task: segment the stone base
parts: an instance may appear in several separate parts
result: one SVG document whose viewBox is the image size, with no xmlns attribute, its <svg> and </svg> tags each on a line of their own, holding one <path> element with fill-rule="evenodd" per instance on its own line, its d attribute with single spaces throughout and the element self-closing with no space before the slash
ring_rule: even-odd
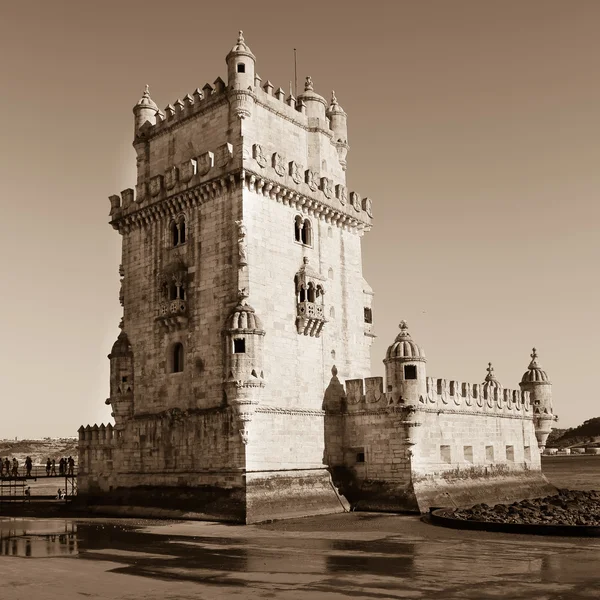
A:
<svg viewBox="0 0 600 600">
<path fill-rule="evenodd" d="M 265 472 L 251 472 L 246 474 L 246 524 L 282 519 L 345 512 L 350 511 L 350 506 L 344 497 L 340 496 L 332 482 L 329 472 L 325 469 L 318 470 Z"/>
<path fill-rule="evenodd" d="M 423 513 L 428 512 L 430 508 L 446 508 L 469 507 L 481 503 L 492 505 L 500 503 L 510 503 L 526 499 L 555 495 L 558 491 L 540 471 L 524 471 L 517 473 L 505 473 L 486 476 L 470 477 L 457 477 L 450 474 L 423 477 L 413 476 L 413 488 L 419 510 Z"/>
<path fill-rule="evenodd" d="M 86 493 L 78 492 L 77 505 L 79 509 L 97 513 L 136 517 L 162 516 L 166 518 L 193 518 L 220 521 L 244 522 L 246 505 L 244 491 L 240 488 L 225 489 L 214 486 L 140 486 L 131 487 L 116 487 L 109 491 L 88 492 Z"/>
</svg>

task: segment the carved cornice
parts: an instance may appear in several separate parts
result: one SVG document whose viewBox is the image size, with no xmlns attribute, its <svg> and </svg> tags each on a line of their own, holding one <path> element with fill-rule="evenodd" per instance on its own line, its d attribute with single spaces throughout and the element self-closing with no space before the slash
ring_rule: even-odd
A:
<svg viewBox="0 0 600 600">
<path fill-rule="evenodd" d="M 333 207 L 317 198 L 307 196 L 279 182 L 264 176 L 250 169 L 244 169 L 242 176 L 242 184 L 249 190 L 270 198 L 300 211 L 316 217 L 328 223 L 334 224 L 344 229 L 360 232 L 370 230 L 372 226 L 369 222 L 363 220 L 358 216 L 352 216 L 339 209 Z"/>
<path fill-rule="evenodd" d="M 469 411 L 464 410 L 443 408 L 443 409 L 415 407 L 417 412 L 422 412 L 444 414 L 454 414 L 468 416 L 472 416 L 492 418 L 500 418 L 515 419 L 527 421 L 532 421 L 534 414 L 522 414 L 524 413 L 514 414 L 502 413 L 478 411 L 469 410 Z"/>
<path fill-rule="evenodd" d="M 325 415 L 325 411 L 312 409 L 302 409 L 284 408 L 260 405 L 255 409 L 255 413 L 274 414 L 297 416 L 311 416 L 323 418 Z"/>
<path fill-rule="evenodd" d="M 118 230 L 122 235 L 131 231 L 176 215 L 181 211 L 196 206 L 201 206 L 229 191 L 235 189 L 240 176 L 239 171 L 214 178 L 185 191 L 173 195 L 148 205 L 142 206 L 137 210 L 124 216 L 119 216 L 110 222 L 114 229 Z"/>
</svg>

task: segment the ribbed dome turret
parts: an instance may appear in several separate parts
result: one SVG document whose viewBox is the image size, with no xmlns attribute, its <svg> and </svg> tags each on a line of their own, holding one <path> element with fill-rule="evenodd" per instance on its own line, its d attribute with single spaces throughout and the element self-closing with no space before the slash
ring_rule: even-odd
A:
<svg viewBox="0 0 600 600">
<path fill-rule="evenodd" d="M 331 115 L 346 115 L 345 111 L 341 107 L 338 102 L 334 91 L 332 91 L 332 98 L 331 103 L 327 109 L 326 114 L 328 118 L 331 118 Z"/>
<path fill-rule="evenodd" d="M 251 51 L 245 42 L 243 34 L 243 31 L 240 30 L 239 32 L 237 41 L 227 56 L 226 58 L 227 62 L 231 56 L 238 55 L 243 55 L 248 56 L 254 60 L 256 60 L 256 58 Z"/>
<path fill-rule="evenodd" d="M 389 347 L 386 353 L 386 360 L 391 360 L 395 359 L 415 361 L 426 361 L 425 353 L 412 339 L 408 331 L 408 327 L 406 321 L 403 320 L 399 325 L 400 331 L 396 338 L 394 343 Z"/>
<path fill-rule="evenodd" d="M 132 348 L 127 335 L 123 330 L 119 335 L 112 348 L 108 359 L 119 357 L 130 356 L 132 353 Z"/>
<path fill-rule="evenodd" d="M 134 113 L 137 108 L 149 108 L 158 111 L 158 107 L 155 102 L 151 98 L 149 92 L 149 87 L 150 86 L 146 85 L 142 97 L 134 107 Z"/>
<path fill-rule="evenodd" d="M 488 363 L 488 367 L 487 369 L 488 373 L 483 384 L 484 390 L 497 389 L 502 389 L 502 385 L 500 383 L 496 378 L 494 374 L 494 370 L 492 364 L 493 363 Z"/>
<path fill-rule="evenodd" d="M 238 305 L 231 314 L 227 323 L 227 329 L 232 330 L 262 330 L 262 323 L 256 314 L 253 308 L 246 304 L 238 304 Z"/>
<path fill-rule="evenodd" d="M 528 367 L 528 370 L 522 375 L 521 383 L 550 383 L 547 373 L 542 369 L 537 360 L 538 357 L 537 353 L 536 348 L 533 348 L 532 354 L 530 355 L 532 359 Z"/>
<path fill-rule="evenodd" d="M 324 97 L 314 92 L 314 88 L 311 76 L 307 76 L 306 78 L 304 91 L 298 97 L 299 101 L 301 98 L 304 102 L 311 101 L 315 101 L 321 103 L 327 109 L 327 103 Z"/>
</svg>

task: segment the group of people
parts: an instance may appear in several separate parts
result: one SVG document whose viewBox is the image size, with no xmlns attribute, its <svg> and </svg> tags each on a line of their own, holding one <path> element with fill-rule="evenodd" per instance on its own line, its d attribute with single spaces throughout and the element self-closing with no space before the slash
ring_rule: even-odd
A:
<svg viewBox="0 0 600 600">
<path fill-rule="evenodd" d="M 59 469 L 58 474 L 59 476 L 68 475 L 73 475 L 74 473 L 75 460 L 70 456 L 67 458 L 61 458 L 58 464 Z M 46 475 L 49 476 L 53 475 L 57 475 L 56 468 L 56 460 L 48 458 L 46 464 Z"/>
<path fill-rule="evenodd" d="M 8 457 L 4 459 L 0 459 L 0 477 L 19 477 L 19 463 L 17 459 L 13 457 L 12 462 Z M 33 466 L 33 462 L 30 456 L 27 456 L 25 460 L 26 474 L 27 477 L 31 477 L 31 471 Z"/>
<path fill-rule="evenodd" d="M 48 458 L 46 464 L 46 476 L 65 476 L 74 475 L 75 461 L 71 455 L 67 458 L 62 456 L 58 462 L 58 474 L 57 471 L 57 463 L 55 459 Z M 4 459 L 0 459 L 0 477 L 17 477 L 20 475 L 19 470 L 19 463 L 17 459 L 13 457 L 12 462 L 8 457 Z M 26 472 L 25 477 L 32 477 L 33 462 L 30 456 L 27 456 L 24 462 Z"/>
</svg>

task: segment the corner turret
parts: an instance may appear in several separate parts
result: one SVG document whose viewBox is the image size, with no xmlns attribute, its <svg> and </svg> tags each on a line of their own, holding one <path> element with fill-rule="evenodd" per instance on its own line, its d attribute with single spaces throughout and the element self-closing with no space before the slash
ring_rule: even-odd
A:
<svg viewBox="0 0 600 600">
<path fill-rule="evenodd" d="M 540 452 L 544 451 L 547 439 L 552 429 L 552 423 L 558 419 L 553 413 L 551 383 L 546 372 L 540 366 L 537 359 L 538 357 L 536 348 L 532 348 L 531 361 L 526 372 L 523 374 L 520 385 L 522 391 L 526 391 L 530 392 L 531 405 L 534 413 L 534 422 L 535 432 Z"/>
<path fill-rule="evenodd" d="M 346 158 L 349 147 L 347 140 L 347 115 L 338 102 L 334 91 L 332 91 L 332 98 L 331 103 L 327 110 L 326 115 L 330 120 L 330 126 L 334 135 L 333 142 L 336 147 L 338 154 L 340 163 L 345 171 L 347 163 Z"/>
<path fill-rule="evenodd" d="M 306 114 L 309 119 L 309 125 L 316 125 L 325 129 L 327 127 L 326 120 L 327 101 L 321 96 L 314 92 L 314 88 L 312 80 L 310 76 L 307 76 L 305 83 L 304 92 L 298 96 L 298 102 L 302 101 L 306 107 Z M 318 119 L 318 122 L 310 122 L 311 117 L 313 119 Z"/>
<path fill-rule="evenodd" d="M 228 54 L 226 60 L 228 71 L 228 87 L 231 89 L 242 89 L 246 90 L 253 87 L 255 83 L 255 65 L 256 59 L 245 42 L 242 31 L 240 29 L 237 42 Z"/>
<path fill-rule="evenodd" d="M 387 391 L 394 403 L 417 404 L 421 398 L 425 398 L 427 393 L 426 382 L 426 360 L 424 351 L 411 338 L 406 321 L 402 320 L 399 325 L 400 331 L 392 345 L 388 348 L 384 362 L 386 369 L 386 377 Z"/>
<path fill-rule="evenodd" d="M 112 415 L 115 420 L 116 429 L 123 429 L 125 421 L 131 417 L 133 413 L 133 387 L 134 383 L 133 378 L 133 354 L 132 347 L 126 333 L 121 331 L 108 356 L 110 363 L 110 397 L 106 400 L 106 404 L 112 407 Z"/>
<path fill-rule="evenodd" d="M 134 117 L 134 132 L 136 136 L 143 125 L 148 122 L 152 125 L 156 125 L 156 116 L 159 111 L 158 107 L 155 102 L 151 98 L 149 92 L 149 86 L 146 85 L 142 97 L 134 107 L 133 109 Z"/>
<path fill-rule="evenodd" d="M 252 418 L 255 406 L 259 403 L 261 390 L 265 385 L 263 368 L 263 340 L 265 333 L 260 320 L 252 307 L 246 304 L 244 299 L 240 297 L 240 302 L 235 308 L 230 315 L 223 333 L 225 338 L 225 367 L 224 388 L 228 404 L 232 409 L 241 426 L 240 434 L 245 445 L 248 441 L 249 430 L 248 426 Z"/>
<path fill-rule="evenodd" d="M 228 69 L 228 97 L 232 114 L 239 119 L 243 119 L 251 115 L 254 101 L 253 91 L 255 83 L 255 57 L 246 44 L 243 36 L 243 32 L 240 30 L 237 42 L 227 56 L 226 61 Z"/>
</svg>

